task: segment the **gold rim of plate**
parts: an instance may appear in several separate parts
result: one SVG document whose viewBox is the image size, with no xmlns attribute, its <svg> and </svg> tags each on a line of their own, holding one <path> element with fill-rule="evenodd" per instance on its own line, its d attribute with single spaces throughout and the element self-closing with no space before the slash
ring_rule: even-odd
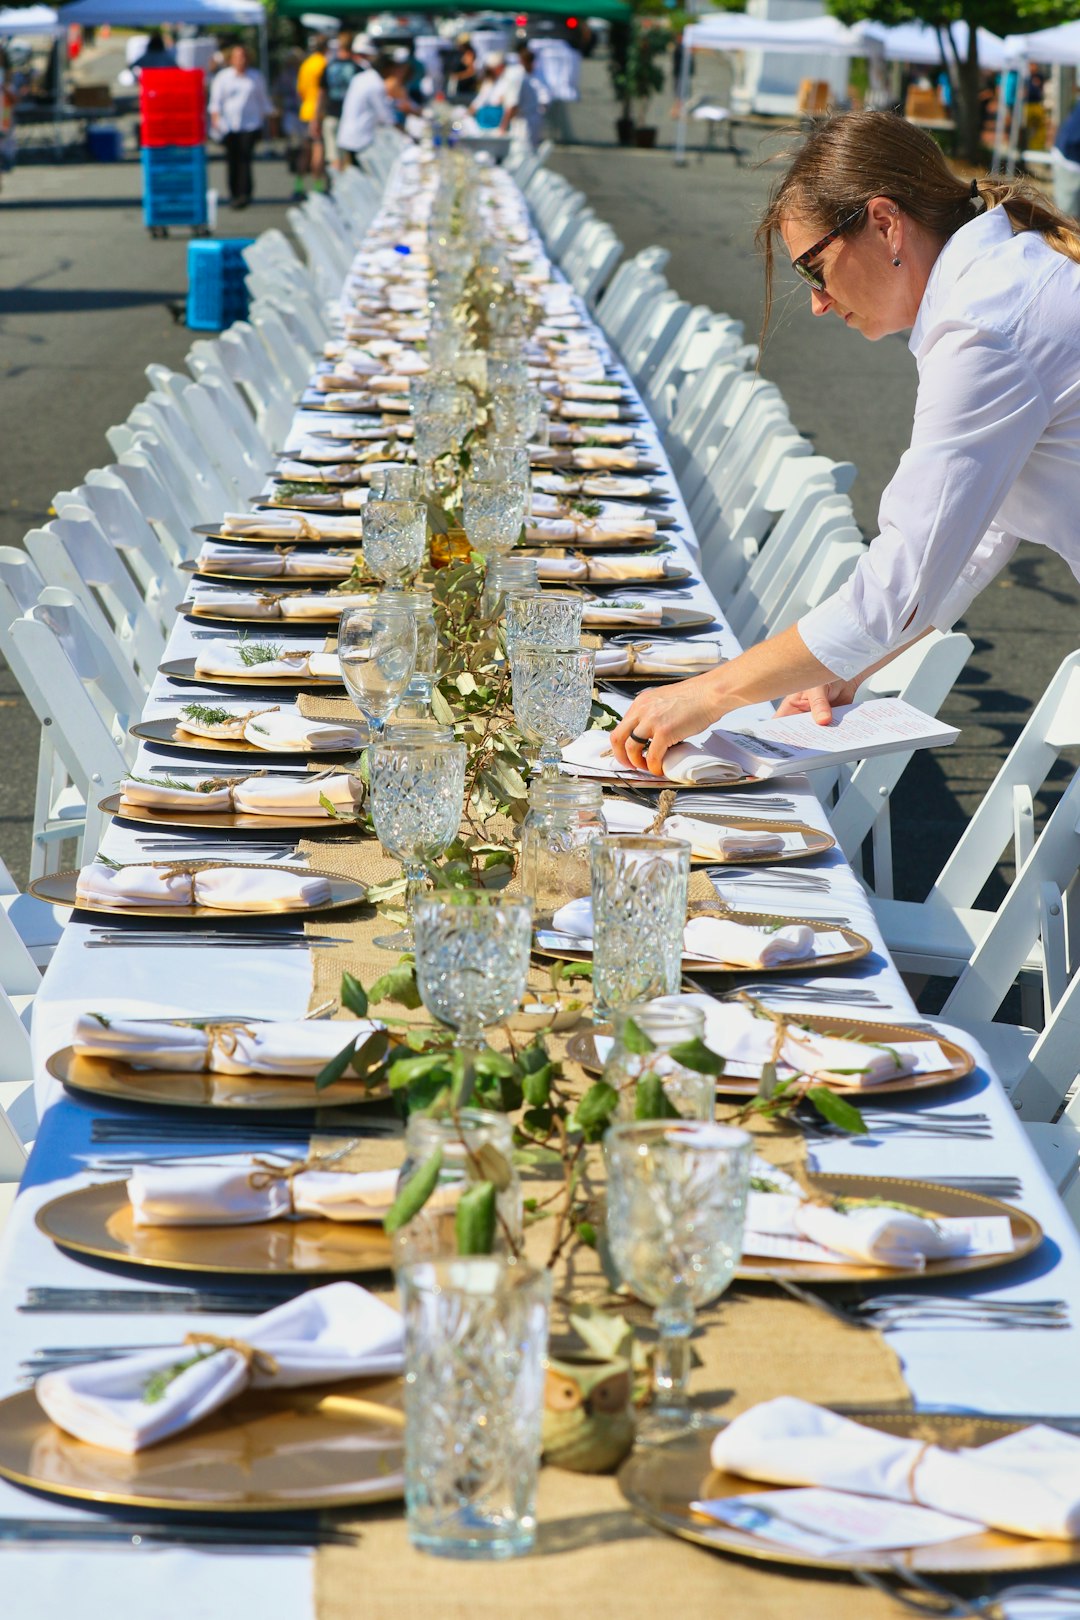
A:
<svg viewBox="0 0 1080 1620">
<path fill-rule="evenodd" d="M 729 778 L 722 782 L 704 784 L 677 778 L 655 777 L 643 772 L 630 776 L 613 772 L 607 773 L 582 769 L 564 761 L 562 773 L 576 779 L 597 781 L 604 786 L 635 788 L 660 793 L 667 789 L 685 788 L 700 793 L 716 792 L 725 793 L 735 788 L 756 787 L 771 783 L 772 779 L 753 776 L 742 776 Z M 611 677 L 600 676 L 597 684 L 606 683 Z M 693 811 L 693 815 L 705 815 L 709 812 Z M 653 684 L 653 677 L 648 677 L 648 683 Z M 677 681 L 686 677 L 671 677 Z"/>
<path fill-rule="evenodd" d="M 225 1109 L 231 1111 L 307 1111 L 354 1106 L 385 1101 L 391 1094 L 388 1086 L 367 1086 L 344 1078 L 319 1092 L 311 1078 L 252 1075 L 231 1075 L 160 1069 L 141 1069 L 113 1058 L 78 1055 L 70 1045 L 50 1055 L 46 1065 L 48 1073 L 73 1090 L 123 1101 L 170 1107 Z M 348 1038 L 343 1032 L 342 1046 Z"/>
<path fill-rule="evenodd" d="M 347 1276 L 389 1271 L 392 1267 L 392 1242 L 379 1220 L 361 1223 L 294 1217 L 239 1226 L 136 1227 L 125 1181 L 111 1181 L 75 1190 L 40 1207 L 34 1219 L 38 1229 L 64 1250 L 143 1268 L 222 1275 L 314 1277 Z"/>
<path fill-rule="evenodd" d="M 684 953 L 681 965 L 683 970 L 711 974 L 722 973 L 742 976 L 784 972 L 805 972 L 809 969 L 827 971 L 859 961 L 873 950 L 871 940 L 849 927 L 837 927 L 812 918 L 786 917 L 781 920 L 786 925 L 806 925 L 815 932 L 838 933 L 854 943 L 847 950 L 833 954 L 794 959 L 761 967 L 720 963 L 713 959 L 697 957 Z M 592 961 L 594 951 L 569 947 L 551 948 L 538 946 L 534 941 L 533 954 L 545 959 L 576 961 Z M 779 921 L 775 914 L 740 912 L 734 917 L 725 919 L 756 926 Z"/>
<path fill-rule="evenodd" d="M 403 1494 L 402 1382 L 398 1377 L 386 1376 L 283 1391 L 249 1390 L 189 1430 L 131 1456 L 75 1439 L 49 1420 L 30 1389 L 0 1400 L 0 1475 L 18 1485 L 68 1499 L 148 1510 L 231 1514 L 313 1510 L 398 1500 Z"/>
<path fill-rule="evenodd" d="M 899 1574 L 909 1570 L 928 1576 L 1031 1570 L 1075 1563 L 1080 1559 L 1080 1540 L 1036 1540 L 990 1529 L 949 1542 L 891 1551 L 860 1551 L 829 1558 L 815 1557 L 771 1544 L 693 1510 L 691 1502 L 774 1489 L 766 1484 L 712 1469 L 708 1454 L 714 1430 L 707 1428 L 667 1444 L 637 1449 L 619 1471 L 618 1485 L 633 1512 L 658 1529 L 711 1550 L 773 1564 L 791 1565 L 833 1572 L 860 1570 Z M 885 1414 L 856 1407 L 837 1407 L 844 1415 L 890 1434 L 956 1448 L 983 1445 L 1020 1430 L 1022 1423 L 967 1415 L 902 1413 Z"/>
<path fill-rule="evenodd" d="M 224 812 L 218 811 L 184 813 L 178 809 L 155 810 L 145 806 L 132 806 L 121 808 L 121 793 L 108 796 L 99 803 L 98 808 L 123 821 L 161 829 L 208 830 L 243 833 L 262 831 L 269 833 L 289 832 L 310 837 L 342 831 L 350 827 L 360 831 L 360 820 L 345 818 L 286 816 L 267 816 L 235 811 Z"/>
<path fill-rule="evenodd" d="M 818 1034 L 841 1038 L 867 1038 L 887 1045 L 899 1041 L 936 1041 L 950 1060 L 949 1068 L 885 1081 L 866 1088 L 835 1085 L 830 1088 L 855 1105 L 864 1100 L 871 1101 L 879 1095 L 915 1092 L 957 1083 L 973 1072 L 976 1063 L 972 1054 L 955 1042 L 930 1032 L 898 1024 L 884 1024 L 845 1018 L 838 1014 L 816 1014 L 797 1011 L 788 1020 Z M 601 1074 L 603 1066 L 596 1049 L 595 1037 L 613 1034 L 611 1025 L 598 1025 L 592 1029 L 575 1033 L 568 1041 L 567 1056 L 590 1074 Z M 754 1096 L 759 1088 L 758 1080 L 725 1075 L 716 1076 L 716 1092 L 722 1096 Z"/>
<path fill-rule="evenodd" d="M 599 586 L 606 588 L 663 589 L 674 583 L 682 583 L 693 577 L 693 570 L 681 567 L 677 570 L 660 577 L 628 577 L 617 580 L 563 579 L 551 578 L 539 579 L 540 588 L 548 587 L 557 590 L 578 587 L 595 588 Z"/>
<path fill-rule="evenodd" d="M 804 836 L 804 848 L 773 854 L 753 854 L 734 857 L 728 860 L 721 856 L 691 855 L 691 865 L 696 866 L 720 867 L 724 865 L 735 867 L 788 863 L 818 857 L 835 847 L 836 840 L 833 836 L 801 822 L 772 820 L 761 818 L 729 816 L 706 812 L 692 812 L 694 819 L 706 820 L 711 824 L 738 831 L 798 832 Z M 717 907 L 725 903 L 718 899 Z"/>
<path fill-rule="evenodd" d="M 344 682 L 336 677 L 315 677 L 298 673 L 294 675 L 269 677 L 230 675 L 208 675 L 196 673 L 196 658 L 166 660 L 159 667 L 159 672 L 170 679 L 200 686 L 235 686 L 253 689 L 276 690 L 344 690 Z M 238 622 L 229 620 L 230 625 Z"/>
<path fill-rule="evenodd" d="M 362 546 L 362 539 L 359 535 L 355 538 L 329 534 L 321 534 L 314 536 L 298 535 L 290 538 L 262 535 L 239 535 L 222 532 L 219 525 L 204 524 L 194 526 L 192 532 L 198 535 L 225 543 L 239 545 L 252 545 L 264 548 L 277 545 L 300 545 L 344 547 L 352 547 L 358 549 Z"/>
<path fill-rule="evenodd" d="M 248 586 L 280 585 L 287 586 L 289 582 L 298 580 L 315 587 L 338 585 L 342 582 L 342 574 L 306 574 L 302 576 L 264 575 L 249 573 L 230 573 L 200 570 L 195 562 L 180 564 L 180 569 L 192 578 L 211 583 L 221 581 Z"/>
<path fill-rule="evenodd" d="M 129 730 L 129 735 L 167 747 L 189 751 L 239 754 L 266 759 L 287 757 L 314 760 L 338 761 L 353 758 L 360 752 L 363 745 L 348 748 L 311 750 L 297 749 L 264 749 L 243 740 L 204 737 L 179 731 L 175 720 L 165 719 L 134 723 Z"/>
<path fill-rule="evenodd" d="M 222 923 L 235 919 L 298 917 L 305 918 L 357 905 L 364 900 L 367 890 L 361 882 L 298 864 L 276 864 L 269 868 L 264 863 L 215 860 L 199 863 L 196 855 L 189 861 L 178 860 L 176 866 L 203 864 L 217 868 L 283 871 L 303 876 L 324 877 L 330 887 L 331 899 L 315 905 L 262 907 L 245 910 L 200 905 L 147 907 L 111 906 L 75 900 L 79 870 L 65 870 L 38 878 L 29 885 L 29 893 L 49 903 L 75 907 L 86 914 L 126 918 L 148 918 L 186 922 L 213 920 Z M 161 865 L 170 863 L 132 862 L 128 865 Z"/>
</svg>

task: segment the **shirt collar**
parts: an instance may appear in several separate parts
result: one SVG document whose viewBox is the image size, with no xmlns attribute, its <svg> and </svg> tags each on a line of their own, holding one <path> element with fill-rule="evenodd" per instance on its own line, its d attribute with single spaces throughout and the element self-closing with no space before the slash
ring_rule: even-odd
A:
<svg viewBox="0 0 1080 1620">
<path fill-rule="evenodd" d="M 998 206 L 974 218 L 947 240 L 932 268 L 909 338 L 909 348 L 915 354 L 941 306 L 962 276 L 967 272 L 989 251 L 1013 236 L 1013 226 L 1003 206 Z"/>
</svg>

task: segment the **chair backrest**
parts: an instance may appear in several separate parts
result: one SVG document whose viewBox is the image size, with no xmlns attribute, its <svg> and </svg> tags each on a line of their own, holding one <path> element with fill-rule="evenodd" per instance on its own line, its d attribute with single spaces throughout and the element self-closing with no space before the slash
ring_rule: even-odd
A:
<svg viewBox="0 0 1080 1620">
<path fill-rule="evenodd" d="M 130 450 L 125 452 L 114 466 L 117 475 L 131 491 L 141 509 L 157 530 L 170 554 L 175 549 L 175 563 L 188 559 L 196 553 L 199 544 L 192 531 L 196 525 L 209 521 L 206 502 L 199 491 L 186 482 L 181 464 L 170 445 L 149 432 L 141 432 Z"/>
<path fill-rule="evenodd" d="M 150 613 L 166 638 L 175 624 L 175 607 L 183 599 L 184 586 L 174 567 L 174 561 L 158 533 L 138 506 L 126 484 L 113 473 L 94 468 L 87 476 L 87 481 L 73 490 L 59 493 L 54 498 L 53 505 L 60 518 L 92 518 L 125 563 Z"/>
<path fill-rule="evenodd" d="M 217 467 L 210 461 L 198 436 L 192 428 L 181 406 L 173 399 L 155 391 L 134 409 L 130 418 L 141 430 L 166 445 L 173 454 L 201 514 L 200 521 L 209 522 L 219 518 L 223 511 L 236 508 L 241 493 L 232 481 L 224 481 Z M 137 447 L 138 440 L 129 449 Z"/>
<path fill-rule="evenodd" d="M 154 678 L 164 649 L 165 635 L 160 622 L 149 609 L 118 554 L 86 508 L 68 508 L 70 514 L 28 533 L 24 543 L 48 584 L 68 591 L 80 602 L 89 621 L 95 623 L 95 608 L 102 610 L 108 623 L 107 633 L 132 667 L 131 690 L 145 694 Z"/>
<path fill-rule="evenodd" d="M 286 382 L 293 393 L 299 392 L 308 380 L 312 369 L 310 355 L 303 351 L 285 324 L 278 308 L 268 300 L 260 298 L 249 307 L 249 321 L 264 345 L 274 367 Z"/>
<path fill-rule="evenodd" d="M 282 446 L 293 418 L 293 389 L 273 362 L 266 344 L 249 322 L 236 322 L 219 338 L 218 347 L 223 365 L 244 397 L 260 431 L 271 451 Z"/>
</svg>

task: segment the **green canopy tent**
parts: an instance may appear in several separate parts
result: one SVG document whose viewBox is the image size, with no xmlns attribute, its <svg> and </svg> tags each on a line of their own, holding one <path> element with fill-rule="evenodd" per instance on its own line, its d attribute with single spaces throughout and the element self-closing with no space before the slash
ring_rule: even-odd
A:
<svg viewBox="0 0 1080 1620">
<path fill-rule="evenodd" d="M 498 12 L 529 15 L 595 17 L 614 22 L 628 22 L 632 15 L 631 6 L 624 0 L 582 0 L 582 4 L 574 4 L 569 0 L 528 0 L 524 5 L 518 0 L 486 0 L 482 7 L 485 13 Z M 386 11 L 386 0 L 324 0 L 278 0 L 276 11 L 278 15 L 298 17 L 313 10 L 326 15 L 350 17 Z M 448 0 L 409 0 L 408 13 L 458 15 L 459 9 Z"/>
</svg>

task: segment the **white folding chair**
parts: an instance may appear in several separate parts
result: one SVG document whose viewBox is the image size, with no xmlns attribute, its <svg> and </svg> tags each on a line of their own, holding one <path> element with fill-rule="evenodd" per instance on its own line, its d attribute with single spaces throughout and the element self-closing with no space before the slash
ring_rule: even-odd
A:
<svg viewBox="0 0 1080 1620">
<path fill-rule="evenodd" d="M 127 566 L 147 608 L 167 638 L 175 623 L 175 610 L 185 593 L 185 583 L 176 570 L 174 556 L 138 505 L 126 483 L 108 469 L 93 469 L 87 476 L 86 482 L 71 491 L 60 492 L 54 497 L 53 505 L 59 517 L 83 518 L 89 516 L 103 532 Z"/>
<path fill-rule="evenodd" d="M 93 624 L 96 610 L 104 614 L 113 643 L 129 663 L 133 688 L 144 696 L 154 678 L 164 650 L 165 633 L 159 618 L 151 612 L 113 546 L 85 507 L 80 517 L 68 516 L 55 519 L 42 528 L 28 532 L 24 544 L 47 583 L 71 592 Z"/>
</svg>

